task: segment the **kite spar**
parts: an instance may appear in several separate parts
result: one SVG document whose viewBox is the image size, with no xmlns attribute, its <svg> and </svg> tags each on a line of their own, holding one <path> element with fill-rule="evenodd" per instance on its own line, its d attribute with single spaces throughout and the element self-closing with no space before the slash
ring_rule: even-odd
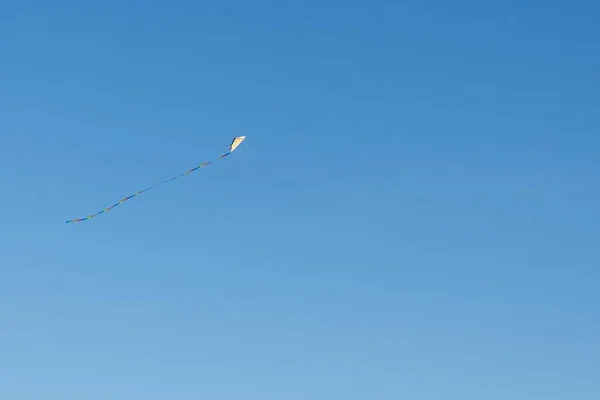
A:
<svg viewBox="0 0 600 400">
<path fill-rule="evenodd" d="M 109 207 L 87 217 L 74 219 L 66 221 L 66 223 L 81 222 L 94 218 L 99 215 L 107 212 L 118 206 L 128 200 L 152 189 L 187 175 L 199 169 L 211 164 L 220 159 L 224 158 L 229 155 L 245 140 L 246 136 L 240 136 L 234 138 L 230 144 L 228 152 L 224 153 L 215 160 L 206 162 L 199 165 L 181 174 L 168 179 L 160 183 L 148 187 L 122 199 L 118 202 Z"/>
</svg>

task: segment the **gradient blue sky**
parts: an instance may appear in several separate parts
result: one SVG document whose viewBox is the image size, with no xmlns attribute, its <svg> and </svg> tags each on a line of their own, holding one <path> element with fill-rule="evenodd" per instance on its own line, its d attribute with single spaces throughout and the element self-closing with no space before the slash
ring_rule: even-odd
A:
<svg viewBox="0 0 600 400">
<path fill-rule="evenodd" d="M 4 1 L 0 12 L 0 398 L 14 400 L 199 400 L 367 400 L 555 400 L 600 398 L 600 218 L 599 214 L 600 4 L 596 1 L 266 1 Z M 131 193 L 220 154 L 235 135 L 247 135 L 251 150 L 243 146 L 230 158 L 134 200 L 88 223 L 65 225 L 67 219 L 86 216 Z"/>
</svg>

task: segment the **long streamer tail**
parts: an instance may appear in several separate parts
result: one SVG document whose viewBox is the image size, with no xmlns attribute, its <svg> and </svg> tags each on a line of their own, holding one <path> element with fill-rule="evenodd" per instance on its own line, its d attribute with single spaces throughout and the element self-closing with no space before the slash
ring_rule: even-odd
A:
<svg viewBox="0 0 600 400">
<path fill-rule="evenodd" d="M 181 174 L 172 177 L 164 181 L 148 187 L 124 198 L 120 200 L 116 203 L 111 206 L 100 211 L 96 213 L 83 218 L 79 218 L 75 219 L 67 220 L 66 223 L 82 222 L 88 220 L 95 218 L 97 216 L 107 212 L 127 201 L 143 193 L 170 182 L 182 177 L 190 174 L 195 171 L 199 169 L 207 166 L 229 155 L 233 150 L 230 145 L 229 151 L 223 154 L 213 161 L 209 161 L 201 164 Z"/>
</svg>

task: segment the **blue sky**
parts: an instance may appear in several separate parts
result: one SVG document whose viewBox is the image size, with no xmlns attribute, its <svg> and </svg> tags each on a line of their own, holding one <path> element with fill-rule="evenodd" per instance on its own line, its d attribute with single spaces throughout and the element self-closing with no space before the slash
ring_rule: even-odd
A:
<svg viewBox="0 0 600 400">
<path fill-rule="evenodd" d="M 600 399 L 600 316 L 599 177 L 600 5 L 592 1 L 413 1 L 192 2 L 188 1 L 21 2 L 8 0 L 0 6 L 0 174 L 0 398 L 13 400 L 246 399 L 576 400 Z M 221 162 L 133 200 L 90 222 L 66 225 L 63 221 L 93 213 L 136 191 L 214 157 L 237 135 L 248 135 L 248 145 Z"/>
</svg>

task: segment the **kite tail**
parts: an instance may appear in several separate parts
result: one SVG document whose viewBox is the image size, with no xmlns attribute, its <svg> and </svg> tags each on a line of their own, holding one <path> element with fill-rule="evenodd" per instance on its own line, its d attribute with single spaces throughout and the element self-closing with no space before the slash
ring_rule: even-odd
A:
<svg viewBox="0 0 600 400">
<path fill-rule="evenodd" d="M 170 178 L 164 181 L 139 191 L 120 200 L 116 203 L 111 206 L 104 209 L 96 213 L 83 218 L 72 219 L 66 221 L 67 225 L 69 223 L 81 222 L 92 219 L 113 209 L 114 208 L 131 199 L 157 187 L 165 184 L 187 175 L 201 168 L 208 166 L 216 161 L 226 157 L 235 149 L 230 146 L 230 150 L 226 153 L 223 154 L 213 161 L 209 161 L 201 164 L 179 175 Z"/>
</svg>

